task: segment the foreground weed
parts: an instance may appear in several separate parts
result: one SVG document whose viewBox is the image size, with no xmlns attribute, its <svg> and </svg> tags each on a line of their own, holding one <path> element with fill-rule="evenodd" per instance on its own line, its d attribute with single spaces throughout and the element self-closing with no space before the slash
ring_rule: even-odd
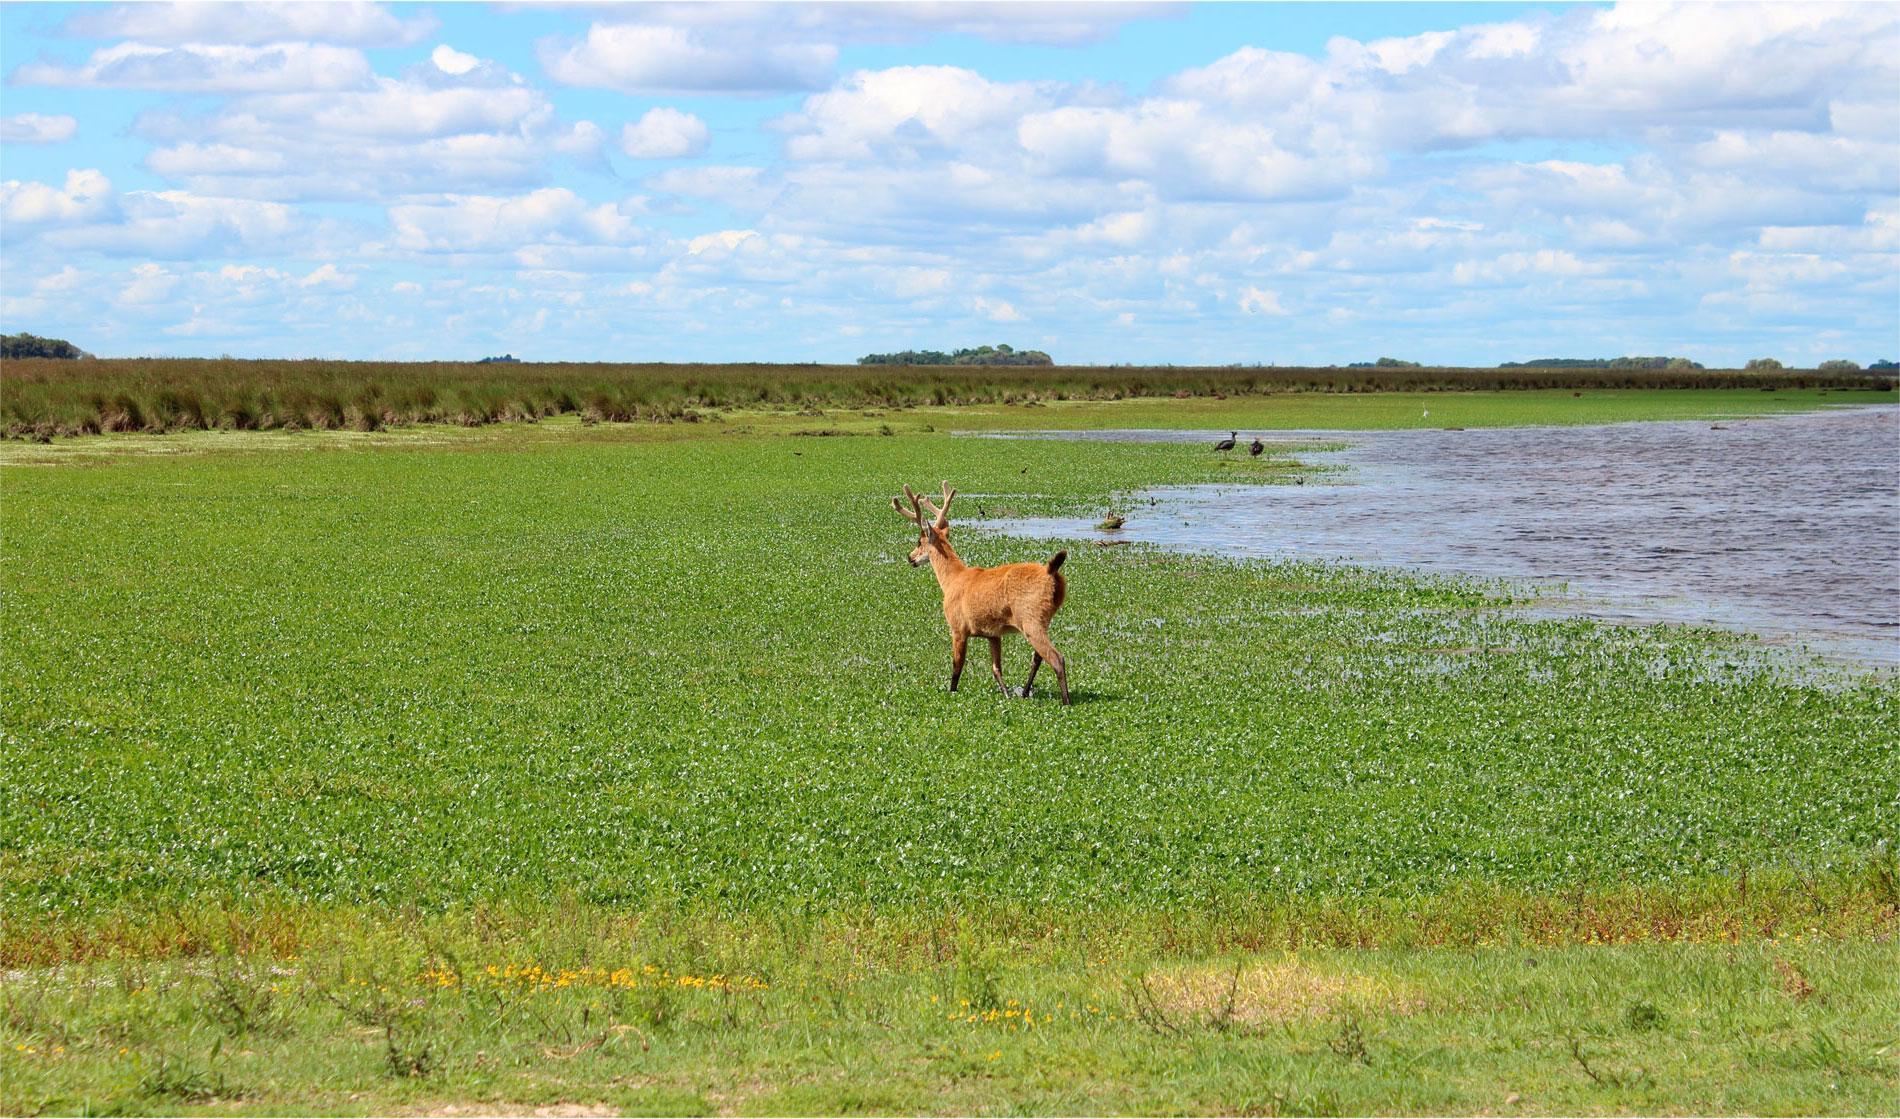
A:
<svg viewBox="0 0 1900 1119">
<path fill-rule="evenodd" d="M 1625 1015 L 1625 1022 L 1632 1031 L 1641 1033 L 1656 1031 L 1664 1025 L 1666 1018 L 1663 1012 L 1652 1003 L 1639 1000 L 1630 1005 Z"/>
<path fill-rule="evenodd" d="M 206 1016 L 232 1038 L 241 1039 L 254 1032 L 278 1035 L 287 1027 L 287 1015 L 282 1004 L 283 985 L 267 966 L 236 960 L 219 960 L 212 963 L 204 983 L 205 990 L 202 1001 Z"/>
<path fill-rule="evenodd" d="M 1569 1054 L 1576 1065 L 1590 1081 L 1600 1087 L 1619 1089 L 1637 1087 L 1648 1082 L 1650 1075 L 1647 1069 L 1639 1066 L 1632 1069 L 1616 1069 L 1603 1065 L 1601 1056 L 1593 1058 L 1587 1051 L 1581 1038 L 1571 1033 L 1566 1039 Z"/>
<path fill-rule="evenodd" d="M 1812 1067 L 1825 1070 L 1842 1077 L 1880 1074 L 1887 1071 L 1877 1054 L 1865 1053 L 1845 1046 L 1825 1028 L 1815 1028 L 1806 1047 L 1799 1052 L 1800 1059 Z"/>
<path fill-rule="evenodd" d="M 211 1071 L 202 1064 L 175 1054 L 162 1052 L 143 1067 L 133 1091 L 135 1096 L 143 1099 L 182 1103 L 204 1103 L 236 1095 L 222 1074 Z M 221 1052 L 221 1043 L 212 1053 L 213 1061 Z"/>
<path fill-rule="evenodd" d="M 381 1040 L 384 1072 L 391 1077 L 410 1078 L 426 1076 L 438 1068 L 443 1055 L 432 1034 L 426 1010 L 426 1000 L 372 979 L 346 979 L 332 989 L 323 991 L 320 995 L 349 1022 L 368 1031 Z"/>
<path fill-rule="evenodd" d="M 1359 1016 L 1355 1014 L 1348 1014 L 1341 1023 L 1338 1034 L 1327 1042 L 1328 1048 L 1345 1061 L 1370 1067 L 1372 1063 L 1372 1057 Z"/>
</svg>

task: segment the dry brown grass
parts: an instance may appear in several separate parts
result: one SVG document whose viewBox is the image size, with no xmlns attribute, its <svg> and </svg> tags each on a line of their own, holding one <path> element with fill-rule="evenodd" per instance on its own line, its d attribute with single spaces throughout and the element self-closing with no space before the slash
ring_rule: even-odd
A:
<svg viewBox="0 0 1900 1119">
<path fill-rule="evenodd" d="M 1139 980 L 1152 1009 L 1176 1027 L 1206 1029 L 1236 1028 L 1251 1029 L 1303 1019 L 1328 1018 L 1340 1013 L 1405 1014 L 1421 1008 L 1424 1002 L 1415 993 L 1372 976 L 1323 972 L 1295 961 L 1184 965 L 1150 973 Z"/>
<path fill-rule="evenodd" d="M 546 1105 L 526 1105 L 501 1102 L 459 1103 L 439 1105 L 402 1113 L 407 1115 L 433 1117 L 475 1117 L 498 1116 L 529 1116 L 535 1119 L 588 1119 L 622 1114 L 618 1109 L 606 1104 L 588 1104 L 569 1102 Z"/>
<path fill-rule="evenodd" d="M 1785 959 L 1777 958 L 1773 961 L 1773 966 L 1779 977 L 1782 991 L 1796 1002 L 1804 1001 L 1815 993 L 1815 987 L 1799 967 Z"/>
<path fill-rule="evenodd" d="M 1616 887 L 1560 893 L 1473 887 L 1417 899 L 1301 899 L 1226 908 L 1218 912 L 1050 912 L 1001 906 L 986 910 L 842 911 L 808 918 L 800 935 L 813 944 L 843 944 L 855 953 L 897 967 L 942 961 L 943 946 L 969 934 L 1028 958 L 1054 959 L 1074 950 L 1078 936 L 1109 934 L 1132 953 L 1191 958 L 1318 948 L 1533 947 L 1657 943 L 1741 943 L 1785 938 L 1892 940 L 1900 930 L 1900 900 L 1884 861 L 1818 879 L 1761 871 L 1746 882 L 1718 878 L 1666 887 Z M 202 903 L 160 912 L 132 910 L 83 918 L 0 913 L 0 968 L 32 968 L 110 959 L 157 959 L 225 954 L 284 956 L 381 929 L 419 936 L 470 925 L 527 931 L 575 924 L 628 935 L 650 928 L 701 928 L 711 935 L 763 945 L 777 941 L 780 915 L 765 913 L 748 919 L 691 910 L 610 911 L 562 903 L 428 915 L 358 907 L 325 908 L 284 903 L 227 907 Z"/>
</svg>

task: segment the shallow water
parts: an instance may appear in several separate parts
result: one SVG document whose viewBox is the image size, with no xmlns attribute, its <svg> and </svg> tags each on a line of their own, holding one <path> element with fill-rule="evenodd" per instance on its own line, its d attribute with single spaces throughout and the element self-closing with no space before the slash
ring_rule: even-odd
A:
<svg viewBox="0 0 1900 1119">
<path fill-rule="evenodd" d="M 1772 418 L 1563 427 L 1371 432 L 1275 432 L 1273 444 L 1347 443 L 1341 452 L 1295 452 L 1301 461 L 1345 468 L 1300 485 L 1175 487 L 1152 490 L 1126 502 L 1122 530 L 1102 533 L 1088 520 L 1014 520 L 984 526 L 1020 535 L 1114 538 L 1226 555 L 1317 559 L 1566 585 L 1548 604 L 1567 614 L 1633 622 L 1681 622 L 1735 628 L 1831 657 L 1886 666 L 1900 665 L 1900 407 L 1874 406 Z M 1212 442 L 1227 432 L 1126 431 L 1035 433 L 1035 437 Z"/>
</svg>

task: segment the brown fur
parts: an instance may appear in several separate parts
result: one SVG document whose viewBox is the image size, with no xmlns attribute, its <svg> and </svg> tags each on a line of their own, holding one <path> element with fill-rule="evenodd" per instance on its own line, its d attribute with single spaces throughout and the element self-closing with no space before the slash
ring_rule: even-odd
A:
<svg viewBox="0 0 1900 1119">
<path fill-rule="evenodd" d="M 919 543 L 908 558 L 914 567 L 928 560 L 943 592 L 943 612 L 952 637 L 953 667 L 949 690 L 956 691 L 964 663 L 968 639 L 974 636 L 990 641 L 992 672 L 1000 691 L 1010 694 L 1001 672 L 1001 638 L 1011 631 L 1022 634 L 1034 650 L 1030 672 L 1022 691 L 1029 696 L 1038 669 L 1046 659 L 1057 672 L 1064 705 L 1070 704 L 1065 660 L 1048 637 L 1048 625 L 1066 598 L 1066 580 L 1059 570 L 1068 554 L 1059 551 L 1045 563 L 1019 563 L 987 568 L 969 566 L 957 555 L 948 538 L 948 509 L 956 493 L 944 482 L 942 507 L 931 506 L 934 519 L 925 515 L 922 506 L 931 504 L 904 487 L 913 510 L 906 513 L 902 501 L 893 497 L 893 507 L 920 527 Z"/>
</svg>

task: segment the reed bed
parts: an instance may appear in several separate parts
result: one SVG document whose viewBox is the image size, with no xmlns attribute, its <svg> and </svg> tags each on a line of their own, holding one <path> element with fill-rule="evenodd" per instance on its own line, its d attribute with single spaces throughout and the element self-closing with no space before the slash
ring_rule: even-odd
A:
<svg viewBox="0 0 1900 1119">
<path fill-rule="evenodd" d="M 1224 367 L 1146 366 L 956 367 L 757 364 L 364 362 L 204 359 L 21 359 L 0 363 L 0 431 L 12 438 L 221 429 L 376 429 L 419 423 L 478 425 L 575 414 L 591 422 L 692 422 L 717 409 L 879 408 L 1145 397 L 1221 397 L 1295 392 L 1484 391 L 1528 389 L 1891 388 L 1895 379 L 1879 373 L 1825 374 L 1812 371 Z"/>
</svg>

